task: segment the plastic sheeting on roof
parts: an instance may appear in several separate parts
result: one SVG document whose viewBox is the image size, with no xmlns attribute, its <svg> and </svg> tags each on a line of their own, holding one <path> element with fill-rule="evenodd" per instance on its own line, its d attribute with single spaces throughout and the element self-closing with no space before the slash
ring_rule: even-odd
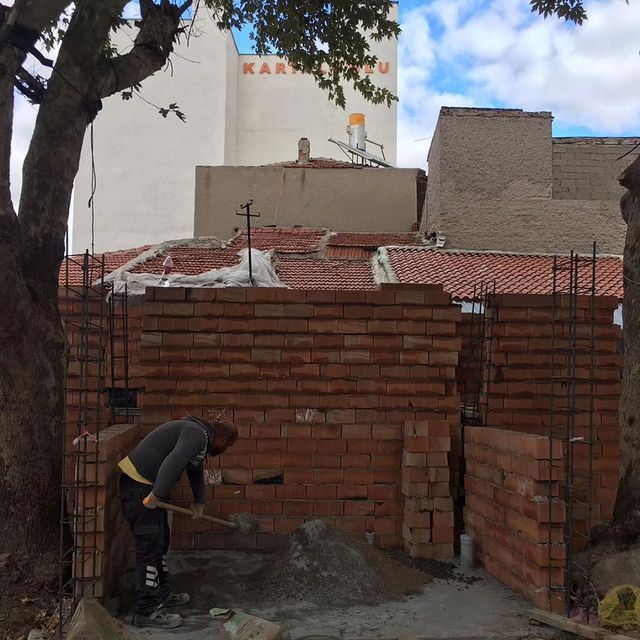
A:
<svg viewBox="0 0 640 640">
<path fill-rule="evenodd" d="M 251 249 L 253 283 L 251 282 L 249 272 L 249 258 L 248 249 L 244 248 L 237 253 L 240 258 L 239 264 L 233 266 L 210 270 L 197 275 L 185 275 L 178 273 L 169 273 L 165 275 L 145 272 L 141 273 L 132 273 L 123 269 L 118 269 L 105 278 L 105 282 L 113 282 L 115 294 L 123 293 L 126 285 L 128 296 L 140 296 L 144 295 L 146 288 L 162 286 L 173 287 L 206 288 L 241 287 L 288 287 L 278 277 L 272 265 L 271 258 L 271 252 Z"/>
</svg>

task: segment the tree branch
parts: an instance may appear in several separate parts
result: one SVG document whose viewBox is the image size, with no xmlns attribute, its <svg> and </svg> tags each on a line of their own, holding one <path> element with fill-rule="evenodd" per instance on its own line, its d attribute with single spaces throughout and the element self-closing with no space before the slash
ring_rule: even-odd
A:
<svg viewBox="0 0 640 640">
<path fill-rule="evenodd" d="M 64 254 L 64 243 L 73 183 L 78 167 L 86 128 L 94 115 L 98 98 L 93 87 L 92 75 L 101 56 L 111 28 L 128 0 L 77 0 L 70 24 L 63 39 L 44 99 L 39 109 L 35 127 L 23 166 L 23 182 L 18 218 L 21 231 L 20 252 L 23 276 L 33 291 L 41 292 L 45 299 L 54 300 L 56 295 L 58 270 Z"/>
<path fill-rule="evenodd" d="M 46 84 L 43 78 L 31 74 L 23 68 L 19 68 L 17 72 L 14 84 L 17 90 L 29 100 L 33 103 L 37 104 L 41 103 L 46 91 Z"/>
<path fill-rule="evenodd" d="M 193 3 L 189 0 L 179 6 L 164 1 L 158 6 L 150 0 L 141 0 L 140 6 L 143 17 L 132 50 L 126 54 L 111 59 L 103 58 L 99 63 L 96 73 L 96 86 L 99 96 L 103 98 L 138 84 L 146 78 L 162 69 L 173 49 L 173 45 L 179 30 L 180 19 L 184 13 Z"/>
<path fill-rule="evenodd" d="M 29 49 L 34 47 L 43 29 L 55 23 L 68 3 L 68 0 L 51 0 L 47 2 L 36 0 L 17 0 L 11 8 L 0 4 L 0 245 L 5 245 L 13 239 L 18 227 L 10 189 L 10 165 L 14 102 L 14 77 L 20 69 Z"/>
</svg>

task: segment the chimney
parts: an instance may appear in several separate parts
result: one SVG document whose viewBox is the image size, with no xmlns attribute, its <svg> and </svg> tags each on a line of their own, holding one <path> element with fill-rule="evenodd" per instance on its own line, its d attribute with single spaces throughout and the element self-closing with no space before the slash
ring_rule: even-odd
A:
<svg viewBox="0 0 640 640">
<path fill-rule="evenodd" d="M 300 139 L 298 145 L 298 163 L 305 163 L 309 162 L 310 158 L 310 143 L 309 139 L 305 137 Z"/>
<path fill-rule="evenodd" d="M 366 151 L 366 140 L 365 115 L 361 113 L 354 113 L 349 115 L 349 124 L 347 128 L 347 131 L 349 135 L 349 145 L 353 148 L 364 151 Z"/>
</svg>

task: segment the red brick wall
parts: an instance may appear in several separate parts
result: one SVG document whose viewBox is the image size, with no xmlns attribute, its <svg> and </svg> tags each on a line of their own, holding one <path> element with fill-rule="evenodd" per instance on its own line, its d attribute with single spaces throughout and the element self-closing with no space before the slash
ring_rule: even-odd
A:
<svg viewBox="0 0 640 640">
<path fill-rule="evenodd" d="M 555 425 L 554 437 L 565 438 L 567 421 L 567 391 L 569 336 L 569 299 L 565 296 L 559 297 L 557 304 L 555 350 L 552 350 L 552 300 L 550 296 L 504 296 L 496 296 L 493 311 L 496 315 L 493 329 L 492 380 L 489 390 L 488 426 L 547 435 L 551 424 Z M 613 313 L 619 302 L 614 298 L 601 297 L 596 299 L 595 320 L 595 362 L 593 384 L 590 366 L 591 302 L 588 297 L 578 297 L 577 317 L 575 435 L 588 441 L 592 392 L 594 413 L 593 464 L 593 525 L 609 520 L 612 516 L 619 478 L 619 450 L 618 405 L 620 392 L 622 359 L 617 350 L 621 329 L 613 324 Z M 585 506 L 587 499 L 588 448 L 586 444 L 575 444 L 575 498 Z M 574 525 L 578 534 L 586 534 L 586 509 L 577 505 Z M 551 418 L 551 395 L 552 357 L 555 366 L 554 375 L 553 404 L 555 415 Z"/>
<path fill-rule="evenodd" d="M 86 591 L 96 597 L 102 597 L 112 592 L 119 575 L 127 568 L 128 554 L 132 547 L 129 528 L 122 514 L 118 483 L 119 474 L 117 464 L 131 448 L 138 435 L 138 426 L 119 424 L 107 428 L 101 431 L 98 444 L 98 463 L 80 467 L 74 474 L 81 485 L 87 483 L 92 484 L 82 492 L 70 491 L 67 500 L 69 512 L 80 518 L 82 510 L 86 509 L 87 524 L 84 531 L 79 526 L 74 533 L 74 541 L 77 550 L 76 563 L 81 561 L 81 549 L 85 548 L 84 574 Z M 95 457 L 96 443 L 88 441 L 86 450 Z M 76 567 L 75 577 L 79 577 L 82 571 L 81 567 Z M 92 519 L 95 513 L 97 520 Z"/>
<path fill-rule="evenodd" d="M 309 518 L 326 518 L 342 529 L 361 534 L 372 531 L 379 546 L 421 545 L 412 550 L 421 555 L 450 555 L 453 535 L 447 454 L 451 437 L 445 430 L 459 427 L 459 401 L 455 376 L 460 341 L 455 332 L 460 313 L 440 287 L 392 287 L 373 292 L 346 292 L 267 289 L 148 289 L 144 311 L 140 373 L 144 378 L 143 421 L 147 430 L 168 419 L 191 413 L 205 416 L 209 410 L 223 408 L 239 427 L 241 437 L 234 449 L 209 464 L 219 466 L 227 482 L 207 487 L 208 513 L 223 517 L 239 511 L 249 511 L 262 517 L 262 531 L 255 536 L 228 535 L 204 522 L 178 519 L 174 527 L 175 548 L 270 547 L 282 543 L 285 536 Z M 259 484 L 260 477 L 282 473 L 281 484 Z M 188 486 L 181 486 L 173 497 L 186 503 L 191 496 Z M 403 533 L 403 521 L 409 513 L 422 513 Z M 402 453 L 418 455 L 410 462 L 402 472 Z M 427 431 L 413 433 L 417 422 Z M 415 498 L 424 500 L 416 512 Z"/>
<path fill-rule="evenodd" d="M 477 558 L 489 573 L 524 596 L 538 608 L 560 610 L 564 607 L 564 594 L 560 591 L 549 591 L 548 586 L 563 589 L 565 549 L 563 538 L 565 515 L 564 503 L 559 500 L 551 500 L 551 514 L 548 496 L 558 497 L 562 462 L 562 443 L 545 437 L 482 427 L 466 427 L 465 434 L 466 475 L 465 525 L 467 533 L 474 535 Z M 550 453 L 553 464 L 549 467 Z"/>
<path fill-rule="evenodd" d="M 96 409 L 100 405 L 101 413 L 100 420 L 106 425 L 109 418 L 106 412 L 105 398 L 98 405 L 99 391 L 104 384 L 104 378 L 99 378 L 100 367 L 97 361 L 100 354 L 99 317 L 104 314 L 104 329 L 102 343 L 102 357 L 104 358 L 109 347 L 108 330 L 107 305 L 97 294 L 93 293 L 87 307 L 88 319 L 83 320 L 83 301 L 71 291 L 66 295 L 64 290 L 59 291 L 59 306 L 62 320 L 67 323 L 68 359 L 67 382 L 67 448 L 69 448 L 72 440 L 79 434 L 77 422 L 80 418 L 79 407 L 83 401 L 89 408 L 87 423 L 95 423 L 97 414 Z M 86 373 L 81 370 L 81 364 L 78 359 L 82 352 L 83 331 L 80 326 L 84 324 L 87 328 L 88 355 L 93 361 L 87 363 Z M 84 388 L 86 399 L 81 400 L 81 375 L 86 375 L 86 382 Z"/>
</svg>

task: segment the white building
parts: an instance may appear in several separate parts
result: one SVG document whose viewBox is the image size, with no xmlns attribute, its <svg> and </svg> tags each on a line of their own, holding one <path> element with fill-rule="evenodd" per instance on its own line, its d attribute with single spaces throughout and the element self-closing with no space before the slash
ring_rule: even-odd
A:
<svg viewBox="0 0 640 640">
<path fill-rule="evenodd" d="M 170 67 L 143 82 L 142 96 L 160 108 L 176 102 L 187 117 L 185 124 L 172 114 L 163 119 L 155 108 L 135 97 L 125 102 L 118 94 L 107 99 L 94 125 L 94 152 L 97 181 L 94 232 L 96 252 L 149 244 L 173 238 L 193 237 L 194 229 L 195 166 L 259 166 L 296 158 L 299 138 L 310 138 L 312 157 L 346 158 L 327 138 L 345 140 L 349 112 L 365 112 L 370 139 L 383 144 L 387 161 L 396 163 L 397 106 L 372 105 L 346 86 L 347 106 L 345 111 L 332 104 L 310 77 L 297 72 L 285 61 L 274 56 L 240 55 L 231 32 L 220 32 L 208 17 L 197 20 L 188 47 L 184 42 L 178 45 Z M 75 186 L 72 237 L 72 250 L 77 253 L 91 247 L 91 212 L 87 205 L 91 192 L 90 138 L 87 134 Z M 397 93 L 397 40 L 371 44 L 380 61 L 375 69 L 364 68 L 376 84 Z M 124 37 L 134 37 L 126 28 Z"/>
</svg>

